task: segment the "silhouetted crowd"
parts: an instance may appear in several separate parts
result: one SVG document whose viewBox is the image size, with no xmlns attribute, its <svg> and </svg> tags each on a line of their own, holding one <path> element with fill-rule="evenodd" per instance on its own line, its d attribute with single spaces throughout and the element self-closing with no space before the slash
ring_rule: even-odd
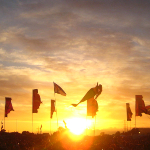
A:
<svg viewBox="0 0 150 150">
<path fill-rule="evenodd" d="M 120 132 L 116 132 L 116 134 L 112 135 L 105 135 L 107 134 L 96 136 L 89 136 L 85 135 L 79 138 L 78 136 L 74 138 L 73 138 L 69 135 L 67 130 L 63 130 L 55 132 L 51 135 L 44 133 L 46 134 L 38 134 L 30 133 L 27 131 L 23 131 L 22 134 L 16 132 L 10 133 L 4 132 L 0 132 L 0 150 L 150 150 L 150 134 L 121 134 Z"/>
</svg>

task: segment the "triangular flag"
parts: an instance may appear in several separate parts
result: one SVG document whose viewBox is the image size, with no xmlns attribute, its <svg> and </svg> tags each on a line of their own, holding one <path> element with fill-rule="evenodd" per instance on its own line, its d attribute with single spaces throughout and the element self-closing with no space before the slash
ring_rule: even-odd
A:
<svg viewBox="0 0 150 150">
<path fill-rule="evenodd" d="M 64 96 L 66 96 L 66 94 L 64 90 L 58 85 L 54 82 L 53 81 L 54 85 L 54 93 L 60 94 Z"/>
</svg>

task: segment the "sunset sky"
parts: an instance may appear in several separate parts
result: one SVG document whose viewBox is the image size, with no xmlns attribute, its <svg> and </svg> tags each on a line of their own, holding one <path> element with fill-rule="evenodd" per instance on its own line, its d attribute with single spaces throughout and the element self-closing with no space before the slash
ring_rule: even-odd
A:
<svg viewBox="0 0 150 150">
<path fill-rule="evenodd" d="M 5 127 L 6 131 L 28 131 L 32 132 L 32 89 L 38 89 L 42 103 L 37 114 L 33 114 L 33 131 L 36 133 L 41 125 L 43 132 L 49 132 L 50 128 L 50 100 L 56 98 L 56 105 L 58 113 L 58 125 L 64 127 L 63 119 L 66 121 L 73 118 L 79 118 L 86 119 L 86 101 L 74 108 L 70 105 L 73 103 L 78 103 L 90 88 L 95 87 L 97 83 L 102 84 L 103 88 L 102 94 L 98 98 L 99 110 L 96 117 L 96 129 L 103 130 L 101 129 L 117 128 L 123 131 L 126 118 L 126 103 L 130 103 L 130 105 L 133 115 L 131 123 L 131 127 L 135 127 L 135 95 L 142 95 L 146 105 L 150 105 L 150 1 L 134 0 L 131 1 L 119 0 L 33 0 L 0 0 L 0 119 L 4 123 L 4 117 L 5 97 L 11 97 L 13 106 L 15 111 L 11 111 L 5 119 Z M 136 117 L 137 127 L 150 127 L 150 116 L 143 114 L 143 117 Z M 58 94 L 54 94 L 54 89 L 53 82 L 61 86 L 67 95 L 63 96 Z M 53 131 L 57 131 L 57 122 L 56 113 L 54 113 L 51 123 L 51 127 Z M 92 117 L 88 117 L 92 122 Z M 80 121 L 76 123 L 79 125 Z"/>
</svg>

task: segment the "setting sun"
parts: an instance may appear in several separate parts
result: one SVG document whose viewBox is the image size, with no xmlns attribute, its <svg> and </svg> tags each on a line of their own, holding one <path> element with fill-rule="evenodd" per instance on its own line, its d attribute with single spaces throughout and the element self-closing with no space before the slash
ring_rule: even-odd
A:
<svg viewBox="0 0 150 150">
<path fill-rule="evenodd" d="M 73 134 L 78 135 L 82 134 L 85 130 L 85 129 L 90 127 L 92 123 L 91 120 L 86 119 L 88 120 L 81 118 L 69 118 L 71 119 L 67 119 L 66 122 L 68 128 Z"/>
</svg>

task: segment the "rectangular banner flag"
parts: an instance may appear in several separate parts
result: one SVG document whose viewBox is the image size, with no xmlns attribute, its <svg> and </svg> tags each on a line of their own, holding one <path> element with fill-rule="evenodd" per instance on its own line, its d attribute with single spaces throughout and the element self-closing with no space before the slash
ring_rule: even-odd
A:
<svg viewBox="0 0 150 150">
<path fill-rule="evenodd" d="M 53 114 L 56 110 L 55 109 L 55 100 L 51 100 L 51 117 L 52 119 Z"/>
<path fill-rule="evenodd" d="M 66 94 L 62 88 L 54 82 L 53 81 L 54 85 L 54 93 L 60 94 L 64 96 L 66 96 Z"/>
<path fill-rule="evenodd" d="M 92 119 L 96 114 L 96 113 L 98 110 L 98 104 L 96 100 L 93 98 L 95 97 L 88 99 L 87 102 L 87 116 L 92 116 Z"/>
<path fill-rule="evenodd" d="M 7 117 L 7 115 L 10 111 L 14 111 L 11 101 L 12 99 L 8 97 L 5 97 L 5 117 Z"/>
<path fill-rule="evenodd" d="M 127 121 L 131 121 L 131 120 L 133 113 L 131 112 L 130 105 L 129 103 L 126 103 L 126 107 L 127 115 Z"/>
<path fill-rule="evenodd" d="M 142 116 L 142 112 L 143 113 L 147 114 L 147 112 L 143 98 L 143 96 L 141 95 L 137 95 L 135 96 L 136 100 L 136 107 L 135 105 L 136 112 L 136 116 Z"/>
<path fill-rule="evenodd" d="M 33 102 L 32 109 L 32 113 L 38 113 L 38 111 L 39 107 L 42 102 L 41 101 L 40 95 L 38 93 L 38 89 L 33 89 Z"/>
</svg>

